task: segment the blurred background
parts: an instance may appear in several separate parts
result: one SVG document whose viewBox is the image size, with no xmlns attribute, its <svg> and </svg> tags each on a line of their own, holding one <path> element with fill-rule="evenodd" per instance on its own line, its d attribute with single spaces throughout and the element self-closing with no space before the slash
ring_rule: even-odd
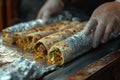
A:
<svg viewBox="0 0 120 80">
<path fill-rule="evenodd" d="M 24 22 L 36 19 L 37 13 L 38 13 L 40 9 L 46 1 L 47 0 L 0 0 L 0 30 L 9 26 L 11 26 L 17 23 Z M 100 3 L 99 0 L 94 0 L 87 1 L 87 4 L 85 0 L 70 0 L 70 1 L 69 5 L 64 5 L 66 6 L 64 10 L 56 16 L 51 17 L 50 23 L 53 22 L 59 21 L 62 20 L 76 20 L 81 21 L 88 20 L 90 16 L 94 9 L 98 7 L 98 6 L 106 1 L 106 0 L 102 0 Z M 87 8 L 90 7 L 92 8 Z M 96 3 L 94 2 L 96 1 Z M 57 16 L 57 20 L 56 18 Z M 107 0 L 108 1 L 110 0 Z M 79 4 L 80 3 L 82 4 Z M 93 4 L 95 5 L 92 5 Z"/>
<path fill-rule="evenodd" d="M 15 24 L 21 22 L 23 22 L 35 19 L 40 8 L 44 3 L 46 0 L 0 0 L 0 30 L 2 30 L 2 29 Z"/>
<path fill-rule="evenodd" d="M 37 13 L 38 13 L 40 9 L 46 1 L 47 0 L 0 0 L 0 30 L 9 26 L 11 26 L 18 23 L 23 22 L 24 22 L 36 19 Z M 91 14 L 95 7 L 96 8 L 98 5 L 93 6 L 94 8 L 89 9 L 86 7 L 84 7 L 84 11 L 81 10 L 83 9 L 76 9 L 74 6 L 76 1 L 75 0 L 71 0 L 70 5 L 67 6 L 67 4 L 64 10 L 56 16 L 50 17 L 52 18 L 48 21 L 51 22 L 49 23 L 58 21 L 63 20 L 74 20 L 83 21 L 88 19 L 90 17 L 86 16 L 86 12 L 88 14 Z M 83 3 L 79 4 L 78 3 L 76 7 L 81 7 L 80 5 L 84 4 L 85 6 L 86 4 L 87 3 L 83 0 Z M 94 0 L 90 1 L 88 1 L 89 4 L 93 4 L 94 2 Z M 86 5 L 88 6 L 92 6 L 93 5 Z M 98 4 L 100 5 L 101 3 Z"/>
</svg>

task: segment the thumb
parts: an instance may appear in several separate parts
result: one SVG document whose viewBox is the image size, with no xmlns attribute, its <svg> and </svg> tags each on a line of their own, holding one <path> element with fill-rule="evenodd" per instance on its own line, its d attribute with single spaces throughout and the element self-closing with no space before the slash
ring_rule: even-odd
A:
<svg viewBox="0 0 120 80">
<path fill-rule="evenodd" d="M 44 22 L 48 22 L 48 21 L 50 17 L 50 12 L 49 11 L 45 11 L 42 16 L 42 18 Z"/>
<path fill-rule="evenodd" d="M 83 31 L 84 31 L 85 34 L 88 35 L 90 34 L 93 29 L 94 31 L 96 24 L 97 26 L 97 21 L 92 19 L 90 19 L 86 25 Z"/>
<path fill-rule="evenodd" d="M 42 19 L 42 16 L 43 14 L 40 10 L 39 13 L 38 13 L 36 18 L 38 19 Z"/>
</svg>

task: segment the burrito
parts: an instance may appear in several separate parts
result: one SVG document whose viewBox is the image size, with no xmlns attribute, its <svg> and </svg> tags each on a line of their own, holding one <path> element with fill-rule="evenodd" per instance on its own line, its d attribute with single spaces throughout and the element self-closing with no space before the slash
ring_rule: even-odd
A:
<svg viewBox="0 0 120 80">
<path fill-rule="evenodd" d="M 20 31 L 29 29 L 35 27 L 40 26 L 44 25 L 43 24 L 42 20 L 38 19 L 36 20 L 35 20 L 23 23 L 20 23 L 7 28 L 2 30 L 2 41 L 5 43 L 9 44 L 13 44 L 15 40 L 14 41 L 13 34 L 16 32 L 20 32 Z"/>
<path fill-rule="evenodd" d="M 66 39 L 56 43 L 50 48 L 48 52 L 47 59 L 48 63 L 52 64 L 61 65 L 79 56 L 86 52 L 92 48 L 91 43 L 92 42 L 91 35 L 86 36 L 82 30 L 81 32 L 79 32 L 67 38 Z"/>
<path fill-rule="evenodd" d="M 27 35 L 26 36 L 25 38 L 27 39 L 23 40 L 27 43 L 24 43 L 24 50 L 29 52 L 33 52 L 32 48 L 33 44 L 39 40 L 39 39 L 43 38 L 43 37 L 53 33 L 58 30 L 52 30 L 48 29 L 50 30 L 45 31 L 47 30 L 37 32 L 31 33 Z"/>
<path fill-rule="evenodd" d="M 26 42 L 24 41 L 26 41 L 26 37 L 25 36 L 30 33 L 41 31 L 43 31 L 45 30 L 43 29 L 47 27 L 36 27 L 37 28 L 28 29 L 30 30 L 25 30 L 20 32 L 14 33 L 14 39 L 16 42 L 16 43 L 19 47 L 23 47 Z"/>
<path fill-rule="evenodd" d="M 28 48 L 31 44 L 32 46 L 32 43 L 36 43 L 33 41 L 35 41 L 50 34 L 54 33 L 58 31 L 64 30 L 64 29 L 72 27 L 72 25 L 74 25 L 78 23 L 78 22 L 65 21 L 61 21 L 61 22 L 56 23 L 44 26 L 45 27 L 41 27 L 38 29 L 39 28 L 35 29 L 35 28 L 30 30 L 26 33 L 28 34 L 22 34 L 22 36 L 18 38 L 20 39 L 16 41 L 17 45 L 20 47 L 22 47 L 26 50 L 28 50 Z M 32 31 L 35 30 L 37 31 Z M 28 32 L 30 31 L 30 33 Z"/>
<path fill-rule="evenodd" d="M 51 46 L 57 42 L 58 42 L 65 39 L 70 36 L 73 35 L 78 32 L 82 30 L 83 30 L 84 27 L 87 22 L 81 22 L 81 23 L 74 25 L 74 27 L 61 31 L 50 35 L 43 38 L 37 41 L 34 46 L 34 53 L 36 54 L 35 59 L 42 58 L 42 59 L 46 59 L 47 54 L 48 50 L 52 47 Z"/>
</svg>

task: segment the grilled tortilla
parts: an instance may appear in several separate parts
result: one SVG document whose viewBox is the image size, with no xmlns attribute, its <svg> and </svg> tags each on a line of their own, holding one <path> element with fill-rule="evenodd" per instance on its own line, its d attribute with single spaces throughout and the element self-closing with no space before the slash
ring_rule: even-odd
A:
<svg viewBox="0 0 120 80">
<path fill-rule="evenodd" d="M 81 22 L 81 23 L 74 25 L 74 27 L 64 30 L 60 32 L 55 33 L 45 37 L 37 41 L 35 45 L 34 44 L 34 48 L 36 55 L 35 59 L 38 58 L 40 58 L 45 59 L 48 51 L 51 47 L 51 46 L 57 42 L 58 42 L 65 39 L 70 36 L 71 36 L 80 31 L 83 30 L 84 26 L 85 26 L 86 22 Z"/>
<path fill-rule="evenodd" d="M 86 36 L 83 32 L 82 30 L 81 32 L 79 32 L 67 38 L 66 39 L 56 43 L 50 48 L 48 52 L 47 59 L 48 63 L 52 64 L 56 64 L 61 65 L 67 62 L 68 62 L 73 59 L 77 57 L 86 52 L 92 48 L 91 46 L 91 42 L 92 42 L 91 36 Z"/>
<path fill-rule="evenodd" d="M 31 49 L 33 44 L 40 39 L 44 37 L 49 35 L 58 31 L 61 31 L 68 28 L 73 27 L 73 25 L 75 25 L 79 23 L 77 22 L 70 22 L 66 21 L 64 22 L 60 22 L 57 24 L 58 23 L 49 25 L 45 28 L 44 29 L 44 30 L 32 33 L 26 35 L 23 41 L 24 41 L 23 48 L 24 46 L 24 50 L 31 51 L 29 50 L 33 50 Z M 51 26 L 52 26 L 52 27 L 51 28 Z M 22 43 L 23 43 L 23 42 L 22 41 Z M 20 42 L 20 44 L 21 44 L 21 43 Z"/>
<path fill-rule="evenodd" d="M 38 19 L 37 20 L 29 21 L 24 23 L 20 23 L 6 28 L 2 30 L 2 42 L 4 43 L 11 44 L 15 43 L 14 36 L 13 35 L 14 33 L 19 32 L 21 31 L 30 29 L 34 27 L 42 26 L 44 24 L 42 20 Z"/>
<path fill-rule="evenodd" d="M 27 35 L 35 32 L 42 32 L 40 33 L 45 32 L 47 34 L 51 31 L 53 31 L 49 34 L 59 31 L 57 30 L 62 30 L 70 27 L 69 26 L 70 24 L 74 24 L 77 22 L 66 21 L 63 21 L 56 23 L 44 26 L 45 27 L 33 28 L 32 29 L 21 32 L 13 34 L 15 35 L 16 38 L 17 36 L 17 41 L 16 42 L 19 47 L 24 48 L 24 45 L 27 43 L 26 40 L 27 42 L 26 37 Z M 35 35 L 36 35 L 36 34 L 35 33 Z M 39 35 L 40 35 L 40 34 L 39 33 Z M 47 35 L 46 34 L 46 36 L 47 36 Z M 34 37 L 34 36 L 33 35 L 33 37 Z M 43 37 L 44 37 L 44 36 L 43 35 Z M 18 39 L 19 39 L 19 40 L 18 41 Z M 19 46 L 19 44 L 20 44 L 20 45 Z"/>
</svg>

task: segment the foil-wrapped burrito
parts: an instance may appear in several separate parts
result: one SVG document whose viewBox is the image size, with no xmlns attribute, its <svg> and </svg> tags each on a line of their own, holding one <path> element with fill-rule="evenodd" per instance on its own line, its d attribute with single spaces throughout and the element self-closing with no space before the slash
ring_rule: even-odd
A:
<svg viewBox="0 0 120 80">
<path fill-rule="evenodd" d="M 38 20 L 35 20 L 27 22 L 21 23 L 14 25 L 2 30 L 2 41 L 5 43 L 11 44 L 14 43 L 13 33 L 23 31 L 21 30 L 26 30 L 31 28 L 44 25 L 44 22 L 40 19 L 36 19 Z"/>
<path fill-rule="evenodd" d="M 79 32 L 76 34 L 72 36 L 71 36 L 64 40 L 54 44 L 50 49 L 48 52 L 47 59 L 48 57 L 48 63 L 53 64 L 57 64 L 61 65 L 73 59 L 87 51 L 91 49 L 92 48 L 91 44 L 92 38 L 91 40 L 91 36 L 86 36 L 83 32 L 82 30 L 81 32 Z"/>
<path fill-rule="evenodd" d="M 74 35 L 67 38 L 66 39 L 56 43 L 50 48 L 48 52 L 47 59 L 48 63 L 53 64 L 57 64 L 61 65 L 72 60 L 77 57 L 88 51 L 92 48 L 92 41 L 93 33 L 89 34 L 90 35 L 85 35 L 84 30 L 80 32 L 79 31 L 76 35 L 75 33 Z M 120 36 L 119 32 L 118 34 L 111 34 L 110 36 L 110 40 L 114 38 L 116 38 Z"/>
<path fill-rule="evenodd" d="M 67 29 L 64 30 L 50 35 L 42 38 L 43 39 L 38 40 L 33 47 L 34 47 L 34 52 L 36 56 L 35 55 L 35 59 L 42 58 L 42 59 L 46 59 L 47 54 L 48 50 L 52 47 L 51 46 L 57 42 L 58 42 L 65 39 L 70 36 L 74 35 L 76 33 L 81 31 L 81 29 L 82 31 L 84 27 L 87 22 L 81 22 L 75 25 L 71 28 Z"/>
</svg>

